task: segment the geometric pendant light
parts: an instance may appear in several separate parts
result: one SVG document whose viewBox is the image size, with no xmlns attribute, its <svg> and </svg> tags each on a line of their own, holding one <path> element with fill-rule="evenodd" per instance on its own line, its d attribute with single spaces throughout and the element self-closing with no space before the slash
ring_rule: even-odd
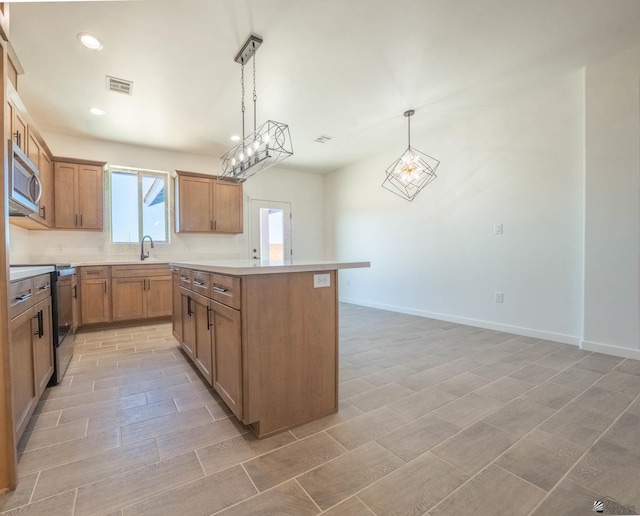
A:
<svg viewBox="0 0 640 516">
<path fill-rule="evenodd" d="M 261 37 L 251 34 L 234 59 L 241 67 L 242 102 L 241 106 L 242 118 L 242 140 L 233 148 L 220 158 L 221 175 L 217 176 L 219 180 L 230 180 L 236 182 L 243 182 L 256 173 L 266 169 L 293 155 L 293 150 L 288 125 L 272 120 L 267 120 L 260 127 L 256 127 L 256 79 L 255 56 L 258 49 L 263 42 Z M 253 58 L 253 89 L 254 129 L 251 134 L 245 136 L 244 65 Z"/>
<path fill-rule="evenodd" d="M 415 198 L 422 189 L 437 177 L 435 173 L 440 161 L 411 147 L 410 136 L 410 117 L 414 115 L 415 110 L 409 110 L 403 113 L 408 120 L 408 147 L 402 155 L 387 168 L 386 173 L 386 178 L 382 185 L 386 189 L 410 202 Z"/>
</svg>

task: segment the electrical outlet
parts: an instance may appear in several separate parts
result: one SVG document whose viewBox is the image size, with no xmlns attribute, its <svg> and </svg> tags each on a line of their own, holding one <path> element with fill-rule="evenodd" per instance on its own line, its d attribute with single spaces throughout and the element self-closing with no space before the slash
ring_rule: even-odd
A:
<svg viewBox="0 0 640 516">
<path fill-rule="evenodd" d="M 329 287 L 330 285 L 330 275 L 331 274 L 328 273 L 324 274 L 314 274 L 314 288 L 320 288 Z"/>
<path fill-rule="evenodd" d="M 504 301 L 504 294 L 501 292 L 495 292 L 495 303 L 503 303 Z"/>
<path fill-rule="evenodd" d="M 63 244 L 59 243 L 58 245 L 57 243 L 57 251 L 60 255 L 61 254 L 64 252 Z"/>
<path fill-rule="evenodd" d="M 503 224 L 494 224 L 494 234 L 497 235 L 502 235 L 503 233 Z"/>
</svg>

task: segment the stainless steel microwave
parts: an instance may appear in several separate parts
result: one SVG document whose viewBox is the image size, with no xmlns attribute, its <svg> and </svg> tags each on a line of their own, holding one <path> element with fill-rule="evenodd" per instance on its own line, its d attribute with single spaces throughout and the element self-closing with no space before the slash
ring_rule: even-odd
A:
<svg viewBox="0 0 640 516">
<path fill-rule="evenodd" d="M 37 213 L 39 209 L 39 202 L 42 192 L 42 186 L 38 174 L 38 169 L 29 159 L 23 151 L 10 139 L 8 145 L 9 169 L 9 215 L 14 216 L 27 216 L 33 213 Z"/>
</svg>

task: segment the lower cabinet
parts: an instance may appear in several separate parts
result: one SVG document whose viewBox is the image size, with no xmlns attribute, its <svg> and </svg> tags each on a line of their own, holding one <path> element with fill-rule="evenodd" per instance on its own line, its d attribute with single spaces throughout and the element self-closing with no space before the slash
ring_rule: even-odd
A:
<svg viewBox="0 0 640 516">
<path fill-rule="evenodd" d="M 110 266 L 90 266 L 80 268 L 81 314 L 81 323 L 85 324 L 106 323 L 111 321 L 111 313 Z"/>
<path fill-rule="evenodd" d="M 172 312 L 172 277 L 167 264 L 142 265 L 86 266 L 80 268 L 81 316 L 81 324 L 90 324 L 116 322 L 170 316 Z"/>
<path fill-rule="evenodd" d="M 50 291 L 34 289 L 34 284 L 46 284 L 49 280 L 49 275 L 25 280 L 10 284 L 11 302 L 10 343 L 10 358 L 12 399 L 16 440 L 20 439 L 37 404 L 53 373 L 54 367 L 54 353 L 52 335 L 52 308 Z M 33 304 L 36 299 L 41 300 Z"/>
<path fill-rule="evenodd" d="M 182 336 L 181 342 L 182 348 L 196 366 L 203 376 L 214 388 L 237 417 L 242 420 L 243 415 L 242 392 L 242 365 L 241 312 L 188 289 L 182 285 L 179 289 L 181 302 Z"/>
<path fill-rule="evenodd" d="M 240 311 L 233 309 L 215 301 L 210 301 L 211 309 L 213 340 L 212 344 L 213 356 L 213 386 L 236 416 L 241 419 L 243 414 L 242 391 L 242 363 L 241 318 Z"/>
<path fill-rule="evenodd" d="M 173 334 L 178 341 L 178 342 L 182 342 L 182 314 L 181 303 L 180 280 L 179 269 L 176 267 L 172 267 L 172 330 Z"/>
</svg>

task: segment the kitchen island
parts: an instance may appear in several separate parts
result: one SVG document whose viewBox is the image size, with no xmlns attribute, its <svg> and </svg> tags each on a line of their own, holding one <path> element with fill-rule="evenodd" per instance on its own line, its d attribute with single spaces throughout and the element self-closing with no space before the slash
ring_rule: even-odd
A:
<svg viewBox="0 0 640 516">
<path fill-rule="evenodd" d="M 338 302 L 337 273 L 338 269 L 369 267 L 369 262 L 299 262 L 293 263 L 235 260 L 229 261 L 170 262 L 173 275 L 173 333 L 184 351 L 240 421 L 248 425 L 258 437 L 267 437 L 338 411 Z"/>
</svg>

